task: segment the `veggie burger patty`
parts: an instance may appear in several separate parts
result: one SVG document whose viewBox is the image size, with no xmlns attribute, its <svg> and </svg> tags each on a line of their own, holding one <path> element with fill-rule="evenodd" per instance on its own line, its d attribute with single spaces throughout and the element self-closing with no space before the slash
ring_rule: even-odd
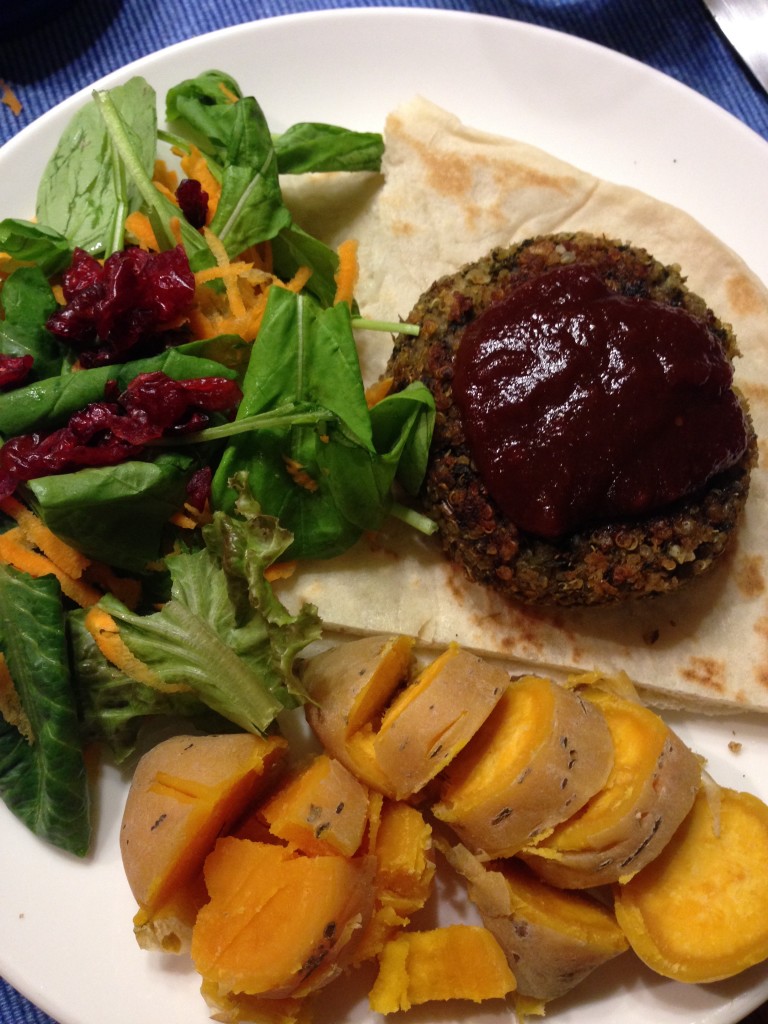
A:
<svg viewBox="0 0 768 1024">
<path fill-rule="evenodd" d="M 744 399 L 732 386 L 732 360 L 737 350 L 733 333 L 685 283 L 677 267 L 663 265 L 644 250 L 581 232 L 537 237 L 492 253 L 435 282 L 418 300 L 407 321 L 421 325 L 418 337 L 398 335 L 387 370 L 396 391 L 419 379 L 431 389 L 437 405 L 437 422 L 421 498 L 426 512 L 436 520 L 444 550 L 474 580 L 529 603 L 592 605 L 669 592 L 709 569 L 728 546 L 744 505 L 758 446 Z"/>
</svg>

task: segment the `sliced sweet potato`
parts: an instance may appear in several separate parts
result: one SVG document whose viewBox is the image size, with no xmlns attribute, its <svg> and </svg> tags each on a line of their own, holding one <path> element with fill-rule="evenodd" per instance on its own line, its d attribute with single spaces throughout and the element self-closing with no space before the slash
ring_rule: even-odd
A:
<svg viewBox="0 0 768 1024">
<path fill-rule="evenodd" d="M 505 670 L 452 644 L 435 659 L 403 690 L 386 710 L 373 742 L 374 755 L 396 798 L 401 799 L 419 792 L 449 764 L 468 743 L 489 715 L 509 685 L 509 675 Z"/>
<path fill-rule="evenodd" d="M 284 766 L 289 746 L 281 737 L 265 738 L 243 733 L 200 736 L 175 736 L 158 744 L 143 756 L 137 765 L 124 809 L 120 840 L 123 865 L 128 883 L 139 907 L 133 926 L 140 946 L 178 952 L 187 949 L 191 925 L 203 890 L 199 887 L 203 864 L 219 833 L 232 826 L 251 804 L 274 783 Z"/>
<path fill-rule="evenodd" d="M 273 835 L 295 845 L 301 851 L 308 854 L 334 854 L 350 857 L 357 853 L 365 831 L 368 809 L 368 789 L 339 762 L 325 754 L 320 754 L 289 780 L 284 781 L 260 808 L 260 813 Z"/>
<path fill-rule="evenodd" d="M 378 956 L 385 943 L 410 922 L 411 916 L 424 906 L 432 892 L 435 866 L 431 827 L 419 810 L 409 805 L 383 798 L 370 848 L 377 859 L 374 912 L 355 953 L 358 962 Z"/>
<path fill-rule="evenodd" d="M 449 862 L 467 881 L 469 897 L 479 910 L 484 924 L 496 937 L 515 974 L 518 994 L 546 1002 L 565 994 L 598 967 L 628 949 L 628 943 L 611 909 L 584 894 L 557 889 L 542 882 L 522 863 L 515 859 L 483 863 L 464 847 L 441 844 L 441 848 Z"/>
<path fill-rule="evenodd" d="M 511 856 L 533 838 L 545 833 L 577 810 L 603 785 L 611 769 L 613 752 L 610 733 L 599 708 L 583 700 L 579 695 L 543 677 L 526 676 L 512 682 L 474 738 L 446 770 L 440 796 L 432 811 L 452 828 L 469 848 L 490 858 Z"/>
<path fill-rule="evenodd" d="M 661 853 L 627 883 L 614 888 L 617 919 L 636 954 L 657 973 L 682 982 L 705 983 L 728 978 L 768 958 L 768 806 L 750 794 L 723 788 L 713 793 L 703 786 L 688 816 Z"/>
<path fill-rule="evenodd" d="M 550 835 L 526 847 L 521 855 L 540 877 L 551 884 L 566 888 L 587 888 L 628 879 L 660 853 L 690 809 L 701 782 L 700 761 L 659 716 L 638 701 L 593 685 L 581 691 L 588 702 L 602 711 L 613 738 L 614 760 L 610 776 L 601 790 L 576 814 L 555 828 Z"/>
<path fill-rule="evenodd" d="M 413 639 L 398 637 L 369 637 L 344 644 L 309 660 L 302 677 L 314 703 L 307 707 L 307 720 L 327 751 L 372 787 L 393 798 L 402 799 L 421 791 L 469 741 L 506 689 L 510 678 L 504 670 L 452 645 L 423 669 L 415 679 L 411 678 Z"/>
<path fill-rule="evenodd" d="M 371 636 L 341 644 L 308 660 L 302 674 L 304 684 L 313 701 L 305 707 L 307 720 L 327 751 L 367 784 L 385 793 L 389 788 L 387 781 L 378 766 L 372 748 L 373 722 L 399 686 L 409 677 L 414 639 L 402 636 Z"/>
<path fill-rule="evenodd" d="M 205 879 L 210 899 L 200 910 L 193 929 L 191 951 L 195 966 L 204 979 L 221 992 L 274 998 L 301 997 L 326 985 L 342 971 L 373 909 L 374 857 L 302 856 L 282 846 L 226 837 L 219 839 L 205 863 Z"/>
<path fill-rule="evenodd" d="M 381 954 L 379 971 L 369 996 L 370 1007 L 374 1012 L 388 1014 L 434 1000 L 466 999 L 476 1002 L 504 997 L 515 989 L 515 980 L 502 950 L 493 935 L 484 927 L 465 925 L 452 925 L 427 931 L 403 933 L 386 944 Z"/>
</svg>

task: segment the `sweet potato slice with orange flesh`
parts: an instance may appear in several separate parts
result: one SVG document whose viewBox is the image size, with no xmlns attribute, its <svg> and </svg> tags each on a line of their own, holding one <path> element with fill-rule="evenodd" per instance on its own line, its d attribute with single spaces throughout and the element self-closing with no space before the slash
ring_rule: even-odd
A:
<svg viewBox="0 0 768 1024">
<path fill-rule="evenodd" d="M 583 700 L 579 695 L 543 677 L 526 676 L 512 682 L 474 738 L 446 770 L 434 814 L 452 827 L 467 847 L 490 858 L 513 855 L 534 837 L 545 832 L 577 811 L 603 785 L 611 768 L 613 753 L 610 732 L 599 709 Z"/>
<path fill-rule="evenodd" d="M 198 914 L 193 930 L 191 952 L 195 966 L 204 979 L 222 992 L 278 998 L 301 997 L 324 986 L 342 971 L 373 909 L 374 857 L 302 856 L 282 846 L 226 837 L 218 840 L 205 865 L 205 878 L 210 899 Z"/>
<path fill-rule="evenodd" d="M 628 879 L 660 853 L 690 809 L 701 782 L 700 761 L 658 715 L 637 701 L 597 687 L 588 687 L 582 691 L 588 702 L 602 711 L 613 738 L 614 760 L 611 773 L 603 788 L 575 815 L 556 827 L 550 835 L 524 849 L 521 855 L 540 877 L 551 884 L 566 888 L 588 888 Z"/>
<path fill-rule="evenodd" d="M 350 857 L 358 852 L 366 827 L 368 808 L 368 789 L 339 762 L 325 754 L 317 756 L 295 776 L 283 782 L 261 807 L 260 812 L 273 835 L 295 845 L 301 851 L 308 854 L 335 854 Z"/>
<path fill-rule="evenodd" d="M 387 781 L 377 764 L 372 749 L 372 724 L 398 688 L 409 676 L 414 640 L 403 636 L 373 636 L 347 642 L 314 657 L 307 662 L 302 673 L 303 682 L 314 703 L 307 704 L 306 717 L 311 727 L 327 751 L 367 784 L 384 792 L 389 789 Z"/>
<path fill-rule="evenodd" d="M 403 799 L 421 791 L 468 743 L 491 712 L 509 685 L 509 675 L 505 670 L 452 644 L 421 671 L 415 680 L 402 690 L 386 710 L 373 742 L 373 753 L 396 798 Z"/>
<path fill-rule="evenodd" d="M 187 947 L 191 924 L 197 907 L 198 880 L 205 860 L 219 834 L 231 827 L 254 801 L 274 783 L 284 766 L 289 747 L 282 737 L 265 738 L 243 733 L 202 736 L 176 736 L 159 743 L 142 757 L 136 768 L 124 810 L 120 839 L 122 859 L 127 880 L 139 907 L 134 923 L 137 940 L 142 947 L 178 952 Z"/>
<path fill-rule="evenodd" d="M 384 798 L 371 848 L 377 859 L 374 912 L 355 954 L 356 962 L 371 959 L 378 955 L 386 942 L 400 929 L 408 924 L 412 915 L 423 908 L 432 892 L 435 867 L 431 827 L 419 810 L 407 804 Z"/>
<path fill-rule="evenodd" d="M 453 868 L 467 880 L 469 897 L 479 910 L 484 924 L 496 937 L 515 974 L 518 994 L 546 1002 L 565 994 L 597 968 L 630 947 L 610 908 L 581 893 L 558 889 L 540 881 L 525 865 L 513 858 L 486 863 L 481 862 L 463 846 L 451 846 L 441 843 L 440 848 Z"/>
<path fill-rule="evenodd" d="M 655 972 L 681 982 L 708 983 L 731 977 L 768 958 L 768 806 L 753 795 L 724 788 L 712 794 L 708 787 L 702 787 L 688 816 L 659 856 L 626 884 L 614 886 L 616 917 L 636 954 Z"/>
<path fill-rule="evenodd" d="M 503 998 L 515 989 L 515 980 L 502 950 L 493 935 L 483 927 L 468 925 L 452 925 L 427 931 L 404 932 L 386 944 L 380 957 L 379 971 L 369 996 L 370 1007 L 376 1013 L 389 1014 L 431 1001 L 459 999 L 477 1002 Z"/>
</svg>

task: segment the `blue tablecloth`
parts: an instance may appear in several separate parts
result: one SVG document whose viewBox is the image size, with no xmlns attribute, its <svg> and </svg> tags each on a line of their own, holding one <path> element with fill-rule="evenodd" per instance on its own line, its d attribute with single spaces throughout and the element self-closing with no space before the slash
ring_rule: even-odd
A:
<svg viewBox="0 0 768 1024">
<path fill-rule="evenodd" d="M 768 98 L 718 32 L 707 11 L 694 0 L 395 0 L 232 0 L 59 0 L 52 15 L 21 18 L 13 26 L 0 27 L 0 77 L 22 102 L 22 111 L 15 115 L 9 106 L 0 103 L 0 142 L 4 142 L 63 98 L 123 64 L 171 44 L 218 28 L 292 12 L 354 6 L 424 6 L 485 13 L 543 25 L 592 40 L 643 61 L 694 88 L 742 120 L 768 140 Z M 51 1024 L 50 1019 L 0 979 L 0 1024 Z M 5 12 L 15 1 L 21 13 L 36 5 L 29 0 L 0 0 L 0 23 L 9 16 Z"/>
</svg>

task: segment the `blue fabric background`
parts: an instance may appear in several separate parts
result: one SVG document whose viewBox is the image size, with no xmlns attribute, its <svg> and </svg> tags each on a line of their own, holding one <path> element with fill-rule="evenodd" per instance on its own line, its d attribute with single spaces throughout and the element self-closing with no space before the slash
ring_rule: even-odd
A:
<svg viewBox="0 0 768 1024">
<path fill-rule="evenodd" d="M 517 19 L 577 35 L 634 57 L 687 84 L 732 113 L 768 141 L 768 98 L 718 31 L 706 9 L 696 0 L 375 0 L 128 0 L 58 0 L 47 15 L 39 12 L 48 0 L 0 0 L 0 77 L 9 84 L 24 105 L 21 115 L 15 117 L 7 106 L 0 104 L 0 143 L 4 143 L 18 131 L 67 96 L 126 63 L 171 44 L 215 29 L 281 14 L 351 6 L 416 6 L 469 11 Z M 52 1024 L 50 1018 L 22 998 L 0 978 L 0 1024 Z M 12 6 L 21 12 L 14 24 L 7 24 Z"/>
</svg>

